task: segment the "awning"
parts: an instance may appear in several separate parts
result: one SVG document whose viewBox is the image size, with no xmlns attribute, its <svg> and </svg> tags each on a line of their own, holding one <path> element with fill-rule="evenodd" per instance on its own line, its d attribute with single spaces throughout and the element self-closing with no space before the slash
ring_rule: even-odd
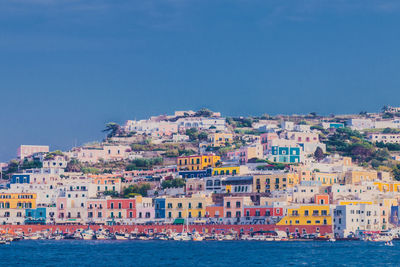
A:
<svg viewBox="0 0 400 267">
<path fill-rule="evenodd" d="M 184 224 L 185 222 L 185 220 L 183 219 L 175 219 L 173 223 L 173 224 L 177 225 L 175 224 L 181 225 L 179 224 Z"/>
</svg>

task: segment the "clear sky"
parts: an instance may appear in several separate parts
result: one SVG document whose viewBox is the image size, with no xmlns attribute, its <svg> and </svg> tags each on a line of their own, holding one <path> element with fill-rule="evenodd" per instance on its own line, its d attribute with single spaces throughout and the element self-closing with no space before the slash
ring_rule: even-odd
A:
<svg viewBox="0 0 400 267">
<path fill-rule="evenodd" d="M 163 0 L 0 0 L 0 161 L 5 161 L 14 156 L 19 144 L 49 144 L 52 150 L 69 148 L 73 145 L 100 139 L 104 136 L 101 131 L 107 121 L 123 122 L 128 119 L 141 119 L 151 115 L 171 113 L 175 110 L 209 108 L 227 115 L 244 115 L 308 113 L 313 111 L 322 114 L 368 111 L 378 111 L 385 104 L 400 105 L 400 0 L 287 0 Z"/>
</svg>

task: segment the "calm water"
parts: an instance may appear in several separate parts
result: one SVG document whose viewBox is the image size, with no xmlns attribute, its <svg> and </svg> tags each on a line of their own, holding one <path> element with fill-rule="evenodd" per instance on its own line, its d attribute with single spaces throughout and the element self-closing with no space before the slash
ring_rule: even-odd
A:
<svg viewBox="0 0 400 267">
<path fill-rule="evenodd" d="M 1 266 L 130 266 L 264 266 L 303 266 L 307 265 L 320 266 L 400 266 L 400 242 L 394 243 L 395 247 L 386 247 L 381 243 L 359 242 L 339 242 L 334 243 L 324 242 L 261 242 L 251 241 L 231 242 L 227 241 L 223 242 L 210 241 L 206 242 L 141 241 L 93 241 L 71 240 L 52 241 L 40 240 L 27 240 L 15 242 L 10 245 L 0 245 L 0 252 Z"/>
</svg>

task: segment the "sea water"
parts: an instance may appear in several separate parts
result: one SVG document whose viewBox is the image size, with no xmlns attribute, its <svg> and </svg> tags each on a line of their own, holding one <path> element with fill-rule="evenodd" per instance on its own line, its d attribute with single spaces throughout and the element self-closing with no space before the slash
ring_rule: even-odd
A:
<svg viewBox="0 0 400 267">
<path fill-rule="evenodd" d="M 192 242 L 160 241 L 106 241 L 62 240 L 58 241 L 50 240 L 23 240 L 0 246 L 0 254 L 1 266 L 129 266 L 400 266 L 400 242 L 395 242 L 393 247 L 386 246 L 382 243 L 355 241 L 339 241 L 335 242 L 317 241 L 299 242 L 301 241 L 285 242 L 245 241 L 214 241 Z"/>
</svg>

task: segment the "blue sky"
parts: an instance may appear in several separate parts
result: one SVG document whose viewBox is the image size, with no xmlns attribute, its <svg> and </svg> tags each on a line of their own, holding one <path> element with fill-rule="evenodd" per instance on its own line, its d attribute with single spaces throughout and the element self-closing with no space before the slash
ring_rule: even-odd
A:
<svg viewBox="0 0 400 267">
<path fill-rule="evenodd" d="M 400 105 L 400 30 L 400 1 L 342 0 L 291 0 L 286 1 L 230 0 L 167 0 L 161 1 L 109 0 L 0 0 L 0 88 L 1 92 L 0 115 L 0 161 L 5 161 L 14 156 L 19 144 L 49 144 L 52 149 L 67 149 L 73 145 L 100 139 L 104 136 L 101 132 L 106 122 L 114 121 L 122 123 L 126 120 L 164 113 L 171 114 L 174 110 L 208 108 L 219 111 L 226 115 L 243 115 L 308 113 L 313 111 L 323 114 L 368 111 L 378 111 L 384 104 Z"/>
</svg>

